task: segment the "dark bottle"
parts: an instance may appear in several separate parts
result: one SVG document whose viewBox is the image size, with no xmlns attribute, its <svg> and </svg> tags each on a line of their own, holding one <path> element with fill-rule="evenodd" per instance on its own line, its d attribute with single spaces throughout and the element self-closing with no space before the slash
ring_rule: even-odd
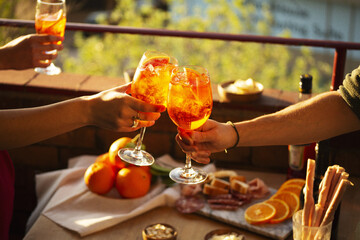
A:
<svg viewBox="0 0 360 240">
<path fill-rule="evenodd" d="M 305 179 L 306 175 L 307 163 L 307 158 L 315 159 L 315 147 L 316 143 L 309 143 L 311 144 L 299 145 L 288 145 L 289 153 L 289 165 L 287 175 L 287 179 L 296 178 L 301 178 Z M 312 76 L 308 74 L 304 74 L 300 76 L 299 89 L 299 97 L 298 102 L 306 100 L 312 97 Z"/>
<path fill-rule="evenodd" d="M 334 165 L 330 156 L 330 140 L 328 139 L 329 140 L 324 140 L 317 143 L 316 148 L 316 157 L 315 168 L 314 189 L 314 199 L 316 203 L 318 199 L 319 189 L 319 187 L 320 183 L 323 178 L 328 167 Z M 335 212 L 331 233 L 331 239 L 337 239 L 338 225 L 341 202 Z"/>
</svg>

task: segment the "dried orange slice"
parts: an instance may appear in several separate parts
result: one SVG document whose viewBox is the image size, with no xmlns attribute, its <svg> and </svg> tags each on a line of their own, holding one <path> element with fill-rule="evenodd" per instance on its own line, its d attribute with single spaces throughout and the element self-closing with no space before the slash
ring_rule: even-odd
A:
<svg viewBox="0 0 360 240">
<path fill-rule="evenodd" d="M 270 199 L 265 202 L 268 203 L 275 207 L 276 211 L 276 213 L 274 217 L 270 219 L 270 223 L 279 223 L 287 219 L 290 212 L 290 209 L 288 205 L 285 201 L 278 199 Z"/>
<path fill-rule="evenodd" d="M 251 224 L 257 224 L 266 223 L 270 221 L 275 215 L 276 211 L 275 207 L 268 203 L 262 202 L 253 205 L 247 208 L 244 215 L 247 222 Z"/>
<path fill-rule="evenodd" d="M 278 192 L 285 191 L 293 192 L 294 193 L 298 196 L 300 196 L 300 193 L 302 189 L 302 187 L 298 185 L 292 184 L 289 184 L 285 185 L 281 187 L 280 188 L 278 191 Z"/>
<path fill-rule="evenodd" d="M 295 212 L 299 210 L 300 204 L 299 195 L 298 197 L 295 193 L 286 191 L 278 191 L 276 194 L 271 197 L 271 199 L 278 199 L 282 200 L 287 203 L 290 209 L 290 214 L 289 212 L 288 218 L 292 217 L 292 216 Z"/>
<path fill-rule="evenodd" d="M 290 179 L 286 181 L 282 184 L 280 188 L 286 185 L 297 185 L 301 187 L 303 187 L 305 183 L 305 179 L 297 178 L 293 178 L 295 179 Z"/>
</svg>

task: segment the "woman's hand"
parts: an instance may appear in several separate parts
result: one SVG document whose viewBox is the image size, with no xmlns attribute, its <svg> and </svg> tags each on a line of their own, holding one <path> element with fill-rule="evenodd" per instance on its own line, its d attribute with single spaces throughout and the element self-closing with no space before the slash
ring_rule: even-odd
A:
<svg viewBox="0 0 360 240">
<path fill-rule="evenodd" d="M 190 132 L 185 132 L 178 128 L 178 133 L 176 137 L 176 140 L 184 152 L 191 154 L 192 159 L 200 163 L 209 163 L 210 159 L 210 154 L 214 152 L 220 152 L 225 150 L 225 149 L 233 146 L 236 140 L 236 134 L 232 126 L 228 124 L 222 123 L 209 119 L 204 125 L 194 131 Z"/>
<path fill-rule="evenodd" d="M 125 93 L 130 89 L 131 83 L 125 85 L 101 92 L 95 95 L 83 98 L 88 100 L 90 108 L 89 107 L 88 123 L 99 127 L 121 132 L 127 132 L 134 131 L 142 127 L 151 127 L 160 116 L 160 112 L 167 110 L 163 105 L 155 105 L 144 102 Z"/>
</svg>

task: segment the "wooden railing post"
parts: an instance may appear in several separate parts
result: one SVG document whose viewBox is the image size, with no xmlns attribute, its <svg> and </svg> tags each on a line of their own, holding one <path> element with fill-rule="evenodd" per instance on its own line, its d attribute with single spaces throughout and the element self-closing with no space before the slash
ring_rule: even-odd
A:
<svg viewBox="0 0 360 240">
<path fill-rule="evenodd" d="M 334 57 L 333 68 L 332 81 L 330 90 L 332 91 L 336 91 L 342 83 L 342 82 L 344 78 L 344 71 L 345 67 L 346 57 L 347 50 L 344 48 L 336 48 L 335 51 Z"/>
</svg>

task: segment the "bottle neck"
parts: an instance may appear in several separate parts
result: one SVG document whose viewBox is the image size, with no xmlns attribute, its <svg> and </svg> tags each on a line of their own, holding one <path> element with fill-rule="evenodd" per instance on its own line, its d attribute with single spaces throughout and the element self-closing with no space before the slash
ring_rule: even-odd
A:
<svg viewBox="0 0 360 240">
<path fill-rule="evenodd" d="M 298 100 L 300 101 L 298 102 L 303 101 L 309 99 L 312 97 L 312 93 L 311 92 L 309 93 L 304 93 L 300 92 L 299 95 Z"/>
</svg>

